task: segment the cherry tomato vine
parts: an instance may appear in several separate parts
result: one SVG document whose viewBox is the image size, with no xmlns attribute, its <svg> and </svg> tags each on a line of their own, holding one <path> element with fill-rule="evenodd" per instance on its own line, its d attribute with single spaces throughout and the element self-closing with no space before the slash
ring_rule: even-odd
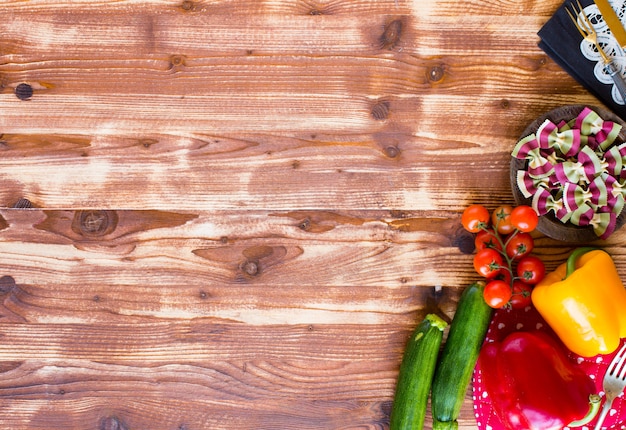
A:
<svg viewBox="0 0 626 430">
<path fill-rule="evenodd" d="M 486 279 L 484 298 L 487 304 L 494 308 L 510 307 L 516 309 L 523 308 L 531 304 L 531 293 L 533 286 L 541 281 L 545 274 L 545 267 L 542 261 L 531 253 L 534 248 L 534 240 L 531 234 L 538 225 L 538 215 L 531 207 L 523 205 L 515 207 L 503 204 L 491 212 L 482 205 L 472 204 L 464 210 L 461 221 L 464 228 L 469 232 L 475 234 L 475 243 L 476 253 L 473 260 L 474 270 Z"/>
</svg>

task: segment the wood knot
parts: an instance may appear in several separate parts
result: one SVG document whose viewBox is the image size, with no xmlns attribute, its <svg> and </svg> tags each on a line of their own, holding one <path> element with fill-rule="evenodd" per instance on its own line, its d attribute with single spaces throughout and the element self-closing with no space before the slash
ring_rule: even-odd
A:
<svg viewBox="0 0 626 430">
<path fill-rule="evenodd" d="M 0 294 L 6 294 L 12 291 L 17 287 L 15 279 L 11 276 L 6 275 L 1 277 L 0 278 Z"/>
<path fill-rule="evenodd" d="M 442 66 L 438 65 L 430 68 L 428 75 L 429 80 L 433 82 L 438 82 L 442 80 L 444 76 L 444 69 Z"/>
<path fill-rule="evenodd" d="M 171 55 L 170 58 L 170 69 L 178 68 L 182 67 L 186 65 L 186 58 L 184 55 L 180 55 L 176 54 L 178 55 Z"/>
<path fill-rule="evenodd" d="M 245 260 L 241 265 L 241 271 L 245 274 L 249 276 L 255 276 L 259 274 L 260 270 L 258 262 L 251 260 Z"/>
<path fill-rule="evenodd" d="M 389 23 L 385 28 L 382 34 L 379 39 L 380 49 L 391 49 L 396 46 L 400 39 L 403 27 L 403 23 L 400 19 L 396 19 Z"/>
<path fill-rule="evenodd" d="M 101 421 L 100 426 L 100 430 L 128 430 L 128 428 L 121 420 L 116 417 L 106 417 Z"/>
<path fill-rule="evenodd" d="M 145 148 L 149 148 L 153 145 L 157 144 L 159 142 L 157 139 L 151 138 L 142 138 L 138 140 L 139 145 L 140 145 Z"/>
<path fill-rule="evenodd" d="M 298 224 L 298 228 L 299 228 L 304 231 L 308 231 L 311 227 L 311 221 L 309 218 L 305 218 Z"/>
<path fill-rule="evenodd" d="M 72 225 L 72 229 L 77 233 L 87 237 L 100 237 L 111 233 L 116 228 L 118 221 L 118 217 L 116 211 L 106 210 L 86 210 L 82 211 L 76 211 Z"/>
<path fill-rule="evenodd" d="M 458 247 L 461 252 L 468 255 L 473 253 L 475 249 L 475 240 L 474 235 L 461 228 L 457 232 L 452 242 L 453 245 Z"/>
<path fill-rule="evenodd" d="M 394 146 L 387 146 L 384 150 L 385 155 L 390 158 L 395 158 L 400 154 L 400 150 L 398 147 Z"/>
<path fill-rule="evenodd" d="M 24 83 L 20 83 L 15 89 L 15 94 L 18 99 L 23 100 L 28 100 L 32 97 L 33 93 L 33 89 L 31 85 Z"/>
<path fill-rule="evenodd" d="M 373 106 L 371 110 L 371 114 L 374 119 L 382 121 L 388 118 L 390 110 L 390 103 L 387 101 L 380 101 Z"/>
<path fill-rule="evenodd" d="M 195 9 L 195 5 L 193 1 L 187 0 L 186 0 L 182 2 L 181 6 L 180 6 L 182 10 L 187 11 L 192 11 Z"/>
</svg>

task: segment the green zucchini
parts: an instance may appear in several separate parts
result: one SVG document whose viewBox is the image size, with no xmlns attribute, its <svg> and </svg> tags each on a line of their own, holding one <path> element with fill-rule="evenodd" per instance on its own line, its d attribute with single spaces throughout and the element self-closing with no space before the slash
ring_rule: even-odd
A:
<svg viewBox="0 0 626 430">
<path fill-rule="evenodd" d="M 424 423 L 430 390 L 444 331 L 448 324 L 439 317 L 429 313 L 413 332 L 407 344 L 403 357 L 400 368 L 390 420 L 390 430 L 422 430 Z"/>
<path fill-rule="evenodd" d="M 432 385 L 431 402 L 433 418 L 433 430 L 452 430 L 458 428 L 457 419 L 465 397 L 492 315 L 492 309 L 486 303 L 483 297 L 484 283 L 474 283 L 464 290 L 459 301 L 441 356 L 436 369 Z"/>
</svg>

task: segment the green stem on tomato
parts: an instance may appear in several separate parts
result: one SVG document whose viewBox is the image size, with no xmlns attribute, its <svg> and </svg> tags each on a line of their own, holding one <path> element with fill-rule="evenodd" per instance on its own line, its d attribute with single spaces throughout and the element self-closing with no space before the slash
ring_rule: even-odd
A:
<svg viewBox="0 0 626 430">
<path fill-rule="evenodd" d="M 506 267 L 503 266 L 500 268 L 505 269 L 509 272 L 510 276 L 510 285 L 512 291 L 513 289 L 513 283 L 516 278 L 513 271 L 513 259 L 509 257 L 506 251 L 506 247 L 511 239 L 519 232 L 516 228 L 507 239 L 505 243 L 503 240 L 498 231 L 498 227 L 500 220 L 499 218 L 493 228 L 493 235 L 496 239 L 500 247 L 499 250 L 496 246 L 496 249 L 504 258 L 506 262 Z M 483 230 L 489 233 L 489 230 L 487 225 L 481 227 Z"/>
</svg>

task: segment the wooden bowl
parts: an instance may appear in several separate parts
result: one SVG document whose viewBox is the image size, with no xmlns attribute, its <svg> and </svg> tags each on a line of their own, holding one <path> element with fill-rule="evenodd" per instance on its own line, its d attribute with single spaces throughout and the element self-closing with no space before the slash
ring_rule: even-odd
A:
<svg viewBox="0 0 626 430">
<path fill-rule="evenodd" d="M 626 123 L 614 113 L 602 108 L 588 105 L 567 105 L 548 112 L 534 120 L 523 132 L 520 139 L 536 132 L 540 125 L 547 119 L 557 123 L 563 120 L 568 121 L 576 117 L 586 106 L 595 111 L 602 119 L 613 121 L 623 126 L 614 144 L 626 143 Z M 591 226 L 580 227 L 568 222 L 564 224 L 551 213 L 540 217 L 537 230 L 547 236 L 557 240 L 574 244 L 580 244 L 594 241 L 599 239 Z M 525 198 L 517 186 L 517 171 L 526 170 L 528 162 L 524 160 L 520 160 L 512 157 L 510 168 L 510 179 L 513 195 L 517 205 L 532 205 L 532 198 Z M 626 209 L 617 218 L 616 230 L 623 226 L 626 219 Z"/>
</svg>

